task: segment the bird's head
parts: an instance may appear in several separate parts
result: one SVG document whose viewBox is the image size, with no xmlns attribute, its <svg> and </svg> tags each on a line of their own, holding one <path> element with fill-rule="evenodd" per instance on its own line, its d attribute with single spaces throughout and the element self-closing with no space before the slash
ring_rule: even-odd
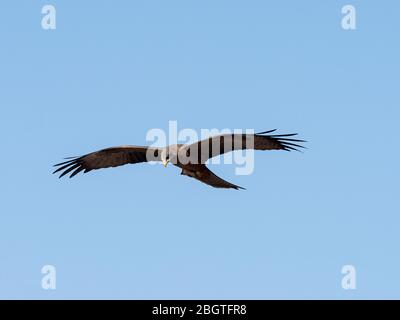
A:
<svg viewBox="0 0 400 320">
<path fill-rule="evenodd" d="M 174 165 L 177 158 L 178 153 L 180 145 L 170 145 L 164 149 L 161 155 L 161 159 L 164 166 L 165 167 L 166 167 L 171 160 Z"/>
<path fill-rule="evenodd" d="M 168 150 L 164 150 L 164 151 L 161 156 L 161 160 L 164 166 L 164 167 L 168 167 L 167 166 L 170 161 L 170 158 Z"/>
<path fill-rule="evenodd" d="M 162 162 L 164 166 L 164 167 L 168 167 L 167 166 L 170 161 L 169 157 L 168 156 L 166 157 L 163 159 L 162 158 Z"/>
</svg>

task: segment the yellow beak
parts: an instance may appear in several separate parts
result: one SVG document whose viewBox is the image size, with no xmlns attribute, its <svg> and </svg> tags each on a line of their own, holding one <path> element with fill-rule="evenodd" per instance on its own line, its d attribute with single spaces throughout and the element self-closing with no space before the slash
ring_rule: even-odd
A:
<svg viewBox="0 0 400 320">
<path fill-rule="evenodd" d="M 164 167 L 168 167 L 167 166 L 170 160 L 168 159 L 169 160 L 164 160 L 162 161 L 164 166 Z"/>
</svg>

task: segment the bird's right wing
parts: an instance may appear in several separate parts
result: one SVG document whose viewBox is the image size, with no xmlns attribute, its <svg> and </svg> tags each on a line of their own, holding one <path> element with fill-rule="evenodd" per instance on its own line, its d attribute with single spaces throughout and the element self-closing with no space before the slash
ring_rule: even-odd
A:
<svg viewBox="0 0 400 320">
<path fill-rule="evenodd" d="M 113 147 L 101 150 L 84 155 L 85 156 L 66 158 L 70 160 L 53 165 L 58 168 L 52 173 L 56 173 L 62 171 L 60 178 L 71 172 L 70 178 L 71 178 L 80 172 L 84 170 L 84 173 L 97 169 L 121 166 L 127 164 L 132 164 L 151 161 L 161 161 L 161 154 L 163 150 L 162 148 L 155 148 L 136 146 L 122 146 L 118 147 Z"/>
</svg>

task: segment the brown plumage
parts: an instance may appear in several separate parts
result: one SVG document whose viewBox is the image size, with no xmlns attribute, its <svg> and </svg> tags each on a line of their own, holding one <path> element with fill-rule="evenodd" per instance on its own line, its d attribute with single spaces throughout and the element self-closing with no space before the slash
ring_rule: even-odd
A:
<svg viewBox="0 0 400 320">
<path fill-rule="evenodd" d="M 157 148 L 137 146 L 123 146 L 107 148 L 78 157 L 65 158 L 69 160 L 54 165 L 58 167 L 53 173 L 61 172 L 60 178 L 69 173 L 71 178 L 82 171 L 86 173 L 92 170 L 121 166 L 127 164 L 133 164 L 151 161 L 162 161 L 166 167 L 169 161 L 182 169 L 181 174 L 194 178 L 204 183 L 217 188 L 223 188 L 244 189 L 222 179 L 216 175 L 206 167 L 205 162 L 209 159 L 231 151 L 248 149 L 261 150 L 282 150 L 289 151 L 304 147 L 298 144 L 306 141 L 291 138 L 297 134 L 268 135 L 276 130 L 272 130 L 254 134 L 228 134 L 215 136 L 189 145 L 172 145 L 162 148 Z"/>
</svg>

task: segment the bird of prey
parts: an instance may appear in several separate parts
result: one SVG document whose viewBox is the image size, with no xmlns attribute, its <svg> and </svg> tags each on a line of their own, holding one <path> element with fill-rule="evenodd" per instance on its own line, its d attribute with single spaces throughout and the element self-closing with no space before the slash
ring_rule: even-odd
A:
<svg viewBox="0 0 400 320">
<path fill-rule="evenodd" d="M 249 149 L 260 150 L 282 150 L 289 151 L 304 147 L 298 143 L 306 142 L 306 141 L 292 138 L 298 134 L 282 134 L 280 135 L 272 134 L 276 129 L 253 134 L 224 134 L 211 137 L 192 144 L 176 144 L 161 148 L 141 146 L 120 146 L 108 148 L 97 151 L 78 157 L 69 157 L 67 161 L 59 163 L 53 166 L 58 167 L 53 173 L 61 172 L 60 178 L 71 172 L 70 178 L 82 171 L 86 173 L 93 170 L 152 161 L 158 161 L 163 163 L 165 168 L 169 162 L 182 169 L 181 174 L 194 178 L 204 183 L 216 188 L 232 188 L 238 190 L 243 188 L 224 180 L 216 175 L 206 167 L 206 161 L 212 158 L 232 151 Z"/>
</svg>

